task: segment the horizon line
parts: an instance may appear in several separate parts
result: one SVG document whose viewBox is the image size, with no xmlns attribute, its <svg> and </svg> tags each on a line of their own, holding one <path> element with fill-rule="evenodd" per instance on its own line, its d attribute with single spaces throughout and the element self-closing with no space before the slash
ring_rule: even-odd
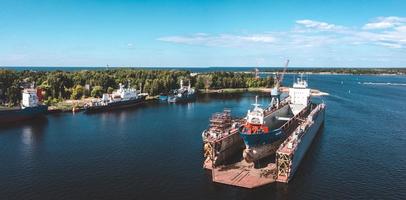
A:
<svg viewBox="0 0 406 200">
<path fill-rule="evenodd" d="M 19 66 L 4 66 L 0 65 L 0 68 L 59 68 L 112 68 L 282 68 L 285 66 L 107 66 L 54 66 Z M 406 66 L 404 67 L 364 67 L 338 66 L 293 66 L 287 68 L 293 68 L 344 68 L 351 69 L 349 68 L 358 69 L 362 68 L 365 69 L 389 69 L 394 68 L 399 69 L 406 68 Z"/>
</svg>

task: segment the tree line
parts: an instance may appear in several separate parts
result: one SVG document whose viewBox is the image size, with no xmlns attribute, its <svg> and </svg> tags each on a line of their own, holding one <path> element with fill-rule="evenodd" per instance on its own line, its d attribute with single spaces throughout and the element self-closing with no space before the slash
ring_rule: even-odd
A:
<svg viewBox="0 0 406 200">
<path fill-rule="evenodd" d="M 191 85 L 197 89 L 241 88 L 256 87 L 270 87 L 273 83 L 273 78 L 255 78 L 252 73 L 232 72 L 213 72 L 191 75 L 190 71 L 184 70 L 154 70 L 117 68 L 119 69 L 97 70 L 65 71 L 37 71 L 27 70 L 19 71 L 4 69 L 0 69 L 0 100 L 1 104 L 16 105 L 21 101 L 21 90 L 34 83 L 36 87 L 44 90 L 44 99 L 46 104 L 56 103 L 65 99 L 79 99 L 89 97 L 100 97 L 104 93 L 111 93 L 118 88 L 120 83 L 137 89 L 152 95 L 157 95 L 161 93 L 167 93 L 174 89 L 179 88 L 180 80 L 183 80 L 184 84 L 188 84 L 190 80 Z"/>
</svg>

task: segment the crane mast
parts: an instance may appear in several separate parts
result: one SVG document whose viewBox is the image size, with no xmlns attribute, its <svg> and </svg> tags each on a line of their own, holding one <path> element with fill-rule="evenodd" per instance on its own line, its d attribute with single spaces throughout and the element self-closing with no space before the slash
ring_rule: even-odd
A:
<svg viewBox="0 0 406 200">
<path fill-rule="evenodd" d="M 282 72 L 279 76 L 280 77 L 276 77 L 276 84 L 275 82 L 274 86 L 271 91 L 271 106 L 274 107 L 278 108 L 279 107 L 280 99 L 280 86 L 282 82 L 287 69 L 289 63 L 289 59 L 288 58 L 285 64 L 284 68 Z"/>
</svg>

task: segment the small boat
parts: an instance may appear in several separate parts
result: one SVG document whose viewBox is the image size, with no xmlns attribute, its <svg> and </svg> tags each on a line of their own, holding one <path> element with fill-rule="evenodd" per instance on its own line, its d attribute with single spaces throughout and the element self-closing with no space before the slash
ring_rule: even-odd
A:
<svg viewBox="0 0 406 200">
<path fill-rule="evenodd" d="M 164 93 L 161 93 L 159 96 L 159 100 L 163 102 L 166 102 L 168 99 L 168 95 Z"/>
<path fill-rule="evenodd" d="M 194 89 L 192 88 L 191 87 L 190 80 L 188 86 L 183 86 L 183 80 L 181 80 L 180 83 L 180 88 L 176 90 L 170 95 L 168 96 L 168 100 L 166 100 L 170 103 L 185 102 L 191 101 L 196 99 L 196 93 Z"/>
</svg>

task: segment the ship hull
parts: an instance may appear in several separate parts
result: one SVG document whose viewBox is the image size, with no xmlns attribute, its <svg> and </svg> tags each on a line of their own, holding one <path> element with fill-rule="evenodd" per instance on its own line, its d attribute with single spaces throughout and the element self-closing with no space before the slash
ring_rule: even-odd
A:
<svg viewBox="0 0 406 200">
<path fill-rule="evenodd" d="M 260 159 L 273 155 L 277 150 L 279 146 L 283 141 L 283 139 L 278 139 L 280 140 L 275 140 L 274 142 L 270 144 L 262 145 L 256 147 L 246 148 L 243 152 L 243 159 L 249 163 L 260 160 Z"/>
<path fill-rule="evenodd" d="M 271 122 L 269 125 L 270 128 L 277 128 L 267 133 L 260 133 L 250 134 L 240 131 L 240 134 L 244 141 L 246 148 L 243 153 L 243 157 L 246 161 L 250 163 L 275 154 L 279 146 L 291 133 L 298 125 L 299 123 L 298 117 L 301 116 L 301 117 L 306 116 L 309 112 L 308 107 L 304 107 L 296 116 L 291 117 L 292 115 L 289 105 L 288 105 L 279 110 L 272 113 Z M 277 117 L 286 117 L 290 120 L 286 121 L 281 121 L 277 122 L 275 121 Z"/>
<path fill-rule="evenodd" d="M 324 108 L 318 112 L 317 116 L 313 119 L 314 123 L 310 126 L 301 138 L 297 148 L 293 156 L 291 170 L 291 172 L 288 179 L 290 180 L 293 176 L 297 169 L 305 154 L 311 145 L 312 142 L 315 137 L 320 129 L 320 128 L 324 122 L 325 114 L 325 108 Z"/>
<path fill-rule="evenodd" d="M 248 134 L 243 131 L 239 131 L 241 132 L 240 135 L 243 139 L 244 142 L 246 146 L 250 148 L 253 147 L 265 145 L 274 143 L 276 141 L 282 138 L 283 134 L 284 135 L 282 130 L 281 129 L 278 129 L 271 131 L 268 133 L 252 134 Z"/>
<path fill-rule="evenodd" d="M 112 110 L 120 109 L 125 108 L 137 106 L 140 104 L 145 102 L 145 96 L 143 96 L 136 99 L 124 101 L 113 102 L 108 104 L 109 105 L 97 106 L 92 106 L 85 108 L 84 113 L 89 114 L 93 113 L 104 112 Z"/>
<path fill-rule="evenodd" d="M 263 145 L 271 144 L 280 139 L 284 136 L 283 130 L 280 127 L 286 122 L 284 121 L 280 121 L 275 118 L 278 116 L 287 117 L 291 117 L 293 116 L 290 110 L 289 104 L 285 106 L 280 108 L 280 109 L 273 112 L 272 113 L 265 117 L 265 125 L 270 131 L 267 133 L 249 133 L 245 127 L 241 127 L 240 132 L 240 134 L 243 139 L 245 144 L 247 148 Z"/>
<path fill-rule="evenodd" d="M 27 120 L 40 116 L 47 114 L 48 110 L 48 106 L 44 105 L 40 105 L 36 107 L 29 107 L 22 109 L 18 109 L 6 110 L 0 111 L 0 124 L 2 125 L 15 122 Z"/>
</svg>

